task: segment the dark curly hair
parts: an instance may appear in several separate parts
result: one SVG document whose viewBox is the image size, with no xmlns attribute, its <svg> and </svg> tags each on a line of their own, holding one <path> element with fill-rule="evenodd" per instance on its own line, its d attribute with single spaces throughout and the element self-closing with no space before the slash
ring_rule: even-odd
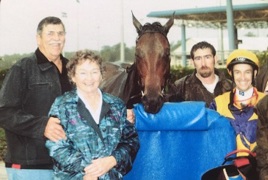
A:
<svg viewBox="0 0 268 180">
<path fill-rule="evenodd" d="M 198 50 L 198 49 L 202 49 L 209 48 L 211 51 L 213 56 L 217 55 L 216 54 L 216 51 L 213 45 L 205 41 L 200 41 L 202 42 L 199 42 L 192 47 L 190 54 L 191 57 L 194 61 L 194 52 Z"/>
</svg>

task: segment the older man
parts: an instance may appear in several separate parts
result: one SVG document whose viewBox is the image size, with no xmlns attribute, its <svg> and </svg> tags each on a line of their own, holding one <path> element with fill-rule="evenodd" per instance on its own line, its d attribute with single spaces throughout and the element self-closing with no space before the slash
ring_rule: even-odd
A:
<svg viewBox="0 0 268 180">
<path fill-rule="evenodd" d="M 10 69 L 4 80 L 0 94 L 0 125 L 5 131 L 7 143 L 7 153 L 5 159 L 5 164 L 7 171 L 8 179 L 17 180 L 30 180 L 28 179 L 48 180 L 53 179 L 52 161 L 45 146 L 45 136 L 54 141 L 65 138 L 65 133 L 60 125 L 60 120 L 54 117 L 48 117 L 49 110 L 56 97 L 71 89 L 71 85 L 68 79 L 66 67 L 67 59 L 61 55 L 65 42 L 65 29 L 64 25 L 60 19 L 56 17 L 46 17 L 38 24 L 36 38 L 38 46 L 34 54 L 19 61 Z"/>
</svg>

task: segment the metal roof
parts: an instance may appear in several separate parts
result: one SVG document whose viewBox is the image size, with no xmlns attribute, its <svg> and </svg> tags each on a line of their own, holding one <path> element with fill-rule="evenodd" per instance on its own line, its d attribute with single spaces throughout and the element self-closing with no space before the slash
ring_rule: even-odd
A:
<svg viewBox="0 0 268 180">
<path fill-rule="evenodd" d="M 191 25 L 192 27 L 196 27 L 215 28 L 226 27 L 227 25 L 226 6 L 218 6 L 214 7 L 197 8 L 187 9 L 181 9 L 161 11 L 152 11 L 146 16 L 150 17 L 163 18 L 170 18 L 175 11 L 175 19 L 182 20 L 184 24 Z M 237 28 L 268 28 L 268 3 L 260 3 L 256 4 L 238 5 L 233 5 L 233 14 L 234 22 Z"/>
</svg>

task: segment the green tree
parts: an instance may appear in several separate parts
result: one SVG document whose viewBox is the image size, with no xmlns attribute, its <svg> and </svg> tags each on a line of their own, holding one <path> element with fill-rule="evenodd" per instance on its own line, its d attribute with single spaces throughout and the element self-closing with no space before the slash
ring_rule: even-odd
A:
<svg viewBox="0 0 268 180">
<path fill-rule="evenodd" d="M 119 43 L 113 46 L 106 46 L 102 47 L 101 51 L 100 52 L 101 57 L 105 60 L 104 61 L 112 62 L 119 61 L 120 59 L 121 44 Z M 124 45 L 125 57 L 125 62 L 133 62 L 135 57 L 135 49 L 134 47 L 130 48 L 126 47 L 126 45 Z"/>
<path fill-rule="evenodd" d="M 268 64 L 268 51 L 265 51 L 257 53 L 257 56 L 260 62 L 261 67 L 262 66 L 266 64 L 267 62 Z"/>
</svg>

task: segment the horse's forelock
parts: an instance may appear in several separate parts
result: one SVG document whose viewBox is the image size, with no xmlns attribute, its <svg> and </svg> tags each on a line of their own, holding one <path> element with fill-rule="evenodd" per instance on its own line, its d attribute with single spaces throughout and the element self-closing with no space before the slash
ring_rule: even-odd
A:
<svg viewBox="0 0 268 180">
<path fill-rule="evenodd" d="M 140 36 L 145 33 L 150 32 L 157 32 L 162 34 L 166 36 L 167 35 L 165 27 L 163 26 L 158 22 L 153 22 L 155 23 L 150 24 L 152 23 L 147 23 L 144 25 L 143 25 L 139 34 L 139 36 Z"/>
</svg>

